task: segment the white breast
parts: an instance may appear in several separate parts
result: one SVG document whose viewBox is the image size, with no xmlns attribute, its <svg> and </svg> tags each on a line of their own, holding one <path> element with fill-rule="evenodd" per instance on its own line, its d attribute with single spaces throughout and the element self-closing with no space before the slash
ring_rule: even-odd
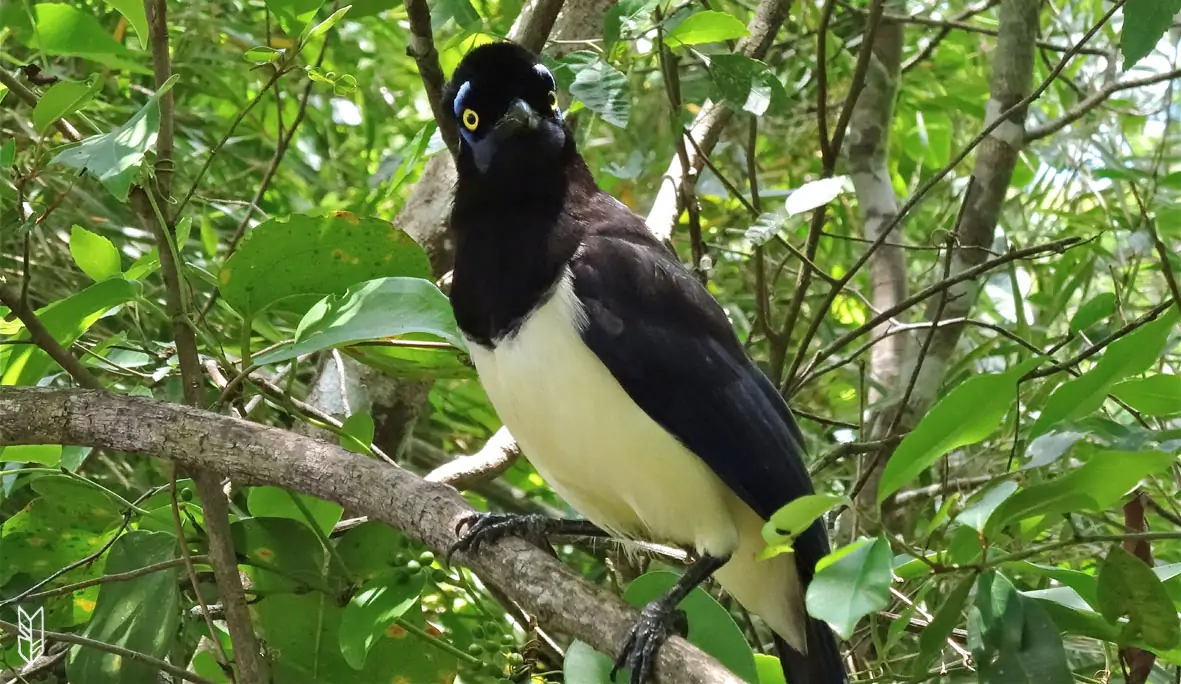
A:
<svg viewBox="0 0 1181 684">
<path fill-rule="evenodd" d="M 573 290 L 571 274 L 567 271 L 548 301 L 531 313 L 514 336 L 498 342 L 492 351 L 472 342 L 470 351 L 484 387 L 501 418 L 532 464 L 558 494 L 590 521 L 618 535 L 688 546 L 715 556 L 735 555 L 718 574 L 719 582 L 748 608 L 761 616 L 790 643 L 801 645 L 799 589 L 790 555 L 759 563 L 752 557 L 762 548 L 760 519 L 706 465 L 639 408 L 580 337 L 586 316 Z"/>
</svg>

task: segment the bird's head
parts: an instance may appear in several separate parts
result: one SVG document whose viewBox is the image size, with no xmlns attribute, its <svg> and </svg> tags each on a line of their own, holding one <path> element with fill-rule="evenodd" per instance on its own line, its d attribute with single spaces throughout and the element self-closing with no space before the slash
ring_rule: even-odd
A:
<svg viewBox="0 0 1181 684">
<path fill-rule="evenodd" d="M 460 135 L 460 173 L 497 174 L 518 174 L 553 166 L 561 162 L 568 151 L 568 135 L 559 107 L 554 76 L 533 53 L 515 43 L 499 42 L 479 46 L 467 54 L 456 69 L 444 92 L 444 107 L 456 120 Z"/>
</svg>

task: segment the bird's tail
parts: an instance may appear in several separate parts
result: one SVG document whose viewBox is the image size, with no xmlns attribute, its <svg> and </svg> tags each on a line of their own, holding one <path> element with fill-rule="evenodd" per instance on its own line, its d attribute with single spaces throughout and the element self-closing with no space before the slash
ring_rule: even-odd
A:
<svg viewBox="0 0 1181 684">
<path fill-rule="evenodd" d="M 807 638 L 808 642 L 808 653 L 801 653 L 776 634 L 775 642 L 787 684 L 847 684 L 848 679 L 835 636 L 827 624 L 813 618 L 808 618 Z"/>
</svg>

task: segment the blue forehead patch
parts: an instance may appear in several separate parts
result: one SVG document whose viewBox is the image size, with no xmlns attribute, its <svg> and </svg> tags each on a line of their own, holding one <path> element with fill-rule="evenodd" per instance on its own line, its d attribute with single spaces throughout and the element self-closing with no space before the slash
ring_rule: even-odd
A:
<svg viewBox="0 0 1181 684">
<path fill-rule="evenodd" d="M 551 85 L 552 86 L 557 84 L 552 74 L 545 65 L 539 62 L 533 66 L 534 70 L 540 75 L 548 79 Z"/>
<path fill-rule="evenodd" d="M 456 95 L 453 108 L 455 117 L 459 117 L 463 106 L 463 101 L 469 91 L 471 86 L 470 82 L 465 81 L 459 88 Z"/>
</svg>

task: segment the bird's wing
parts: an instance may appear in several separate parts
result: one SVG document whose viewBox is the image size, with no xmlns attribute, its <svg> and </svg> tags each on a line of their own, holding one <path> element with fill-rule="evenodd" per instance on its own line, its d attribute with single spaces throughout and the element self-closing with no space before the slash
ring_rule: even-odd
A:
<svg viewBox="0 0 1181 684">
<path fill-rule="evenodd" d="M 804 450 L 800 430 L 772 382 L 748 359 L 723 310 L 703 286 L 666 249 L 642 229 L 629 225 L 592 231 L 571 264 L 575 292 L 585 309 L 587 319 L 583 340 L 640 408 L 708 465 L 712 471 L 765 520 L 787 501 L 814 492 L 803 460 Z M 796 552 L 805 584 L 811 578 L 814 565 L 828 550 L 827 538 L 819 522 L 797 539 Z"/>
</svg>

